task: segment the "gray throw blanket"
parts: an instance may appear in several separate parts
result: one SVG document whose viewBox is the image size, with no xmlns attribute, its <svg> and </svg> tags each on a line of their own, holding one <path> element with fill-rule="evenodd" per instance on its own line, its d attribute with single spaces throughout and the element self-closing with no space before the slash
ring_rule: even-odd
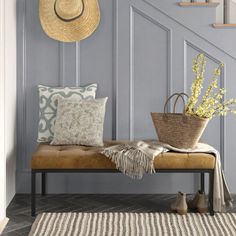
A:
<svg viewBox="0 0 236 236">
<path fill-rule="evenodd" d="M 216 162 L 214 172 L 214 184 L 213 201 L 213 205 L 214 211 L 219 212 L 224 212 L 226 207 L 232 207 L 232 199 L 228 188 L 226 182 L 221 166 L 220 155 L 218 151 L 212 147 L 206 144 L 200 143 L 193 149 L 178 149 L 167 144 L 162 143 L 154 141 L 141 141 L 130 144 L 125 144 L 117 145 L 106 148 L 103 149 L 101 153 L 108 157 L 115 163 L 118 170 L 130 177 L 133 178 L 141 179 L 145 173 L 155 173 L 155 169 L 153 164 L 155 157 L 164 152 L 173 151 L 178 152 L 195 153 L 209 153 L 214 154 L 216 158 Z"/>
</svg>

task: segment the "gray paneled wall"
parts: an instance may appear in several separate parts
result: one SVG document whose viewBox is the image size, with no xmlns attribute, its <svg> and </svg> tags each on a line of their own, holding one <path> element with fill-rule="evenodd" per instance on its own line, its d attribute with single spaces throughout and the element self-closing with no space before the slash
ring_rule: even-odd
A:
<svg viewBox="0 0 236 236">
<path fill-rule="evenodd" d="M 236 36 L 236 29 L 222 30 L 212 29 L 210 25 L 215 21 L 215 8 L 180 8 L 174 0 L 159 1 L 149 0 L 100 0 L 101 14 L 101 22 L 99 27 L 91 37 L 79 43 L 62 43 L 49 39 L 42 30 L 39 22 L 38 11 L 38 0 L 18 0 L 18 98 L 17 124 L 18 138 L 17 177 L 17 192 L 28 192 L 30 188 L 30 161 L 31 155 L 36 146 L 38 113 L 38 99 L 37 88 L 38 84 L 61 86 L 68 85 L 84 85 L 94 82 L 98 82 L 98 97 L 109 96 L 109 101 L 107 107 L 104 138 L 109 139 L 113 138 L 122 139 L 143 139 L 156 137 L 150 116 L 150 111 L 162 111 L 164 102 L 168 95 L 176 91 L 184 91 L 188 92 L 193 78 L 191 70 L 191 64 L 193 57 L 200 53 L 206 53 L 208 60 L 208 69 L 211 70 L 222 61 L 227 65 L 221 78 L 221 85 L 227 87 L 228 97 L 236 96 L 236 84 L 234 79 L 236 72 L 236 47 L 234 43 Z M 134 181 L 120 174 L 50 174 L 49 179 L 49 186 L 50 192 L 129 193 L 142 193 L 175 192 L 179 190 L 190 192 L 198 186 L 197 176 L 177 174 L 163 174 L 146 176 L 140 181 Z M 234 142 L 236 135 L 235 117 L 230 116 L 225 119 L 215 119 L 211 121 L 204 135 L 204 140 L 218 148 L 221 154 L 227 178 L 233 192 L 236 192 L 236 186 L 233 180 L 236 179 L 234 149 Z"/>
</svg>

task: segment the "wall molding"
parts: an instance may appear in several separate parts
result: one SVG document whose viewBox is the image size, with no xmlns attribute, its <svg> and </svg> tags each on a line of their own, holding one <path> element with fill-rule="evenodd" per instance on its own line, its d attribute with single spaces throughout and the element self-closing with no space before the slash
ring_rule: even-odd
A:
<svg viewBox="0 0 236 236">
<path fill-rule="evenodd" d="M 17 44 L 17 64 L 18 62 L 17 71 L 17 76 L 18 80 L 17 93 L 22 95 L 22 99 L 17 99 L 17 134 L 18 132 L 17 139 L 17 154 L 21 157 L 21 161 L 17 160 L 17 168 L 21 170 L 27 169 L 26 156 L 26 143 L 25 141 L 27 137 L 26 134 L 26 91 L 27 69 L 27 49 L 26 44 L 27 46 L 26 21 L 26 0 L 19 0 L 18 3 L 18 8 L 20 11 L 20 13 L 18 9 L 17 20 L 17 34 L 21 36 L 18 37 Z"/>
<path fill-rule="evenodd" d="M 60 42 L 58 43 L 59 51 L 59 85 L 62 86 L 66 86 L 68 85 L 66 79 L 68 75 L 67 76 L 68 68 L 68 63 L 67 58 L 70 52 L 72 52 L 71 48 L 75 52 L 72 56 L 75 70 L 73 74 L 73 79 L 71 82 L 70 80 L 71 86 L 79 86 L 81 82 L 81 67 L 80 46 L 80 42 L 76 42 L 72 44 L 68 44 L 64 42 Z"/>
<path fill-rule="evenodd" d="M 185 39 L 184 42 L 184 91 L 186 94 L 187 90 L 187 48 L 189 47 L 201 54 L 203 54 L 209 59 L 217 64 L 219 64 L 223 62 L 211 55 L 208 51 L 197 46 L 193 43 L 188 40 Z M 225 162 L 225 158 L 226 152 L 225 154 L 226 138 L 226 124 L 225 119 L 224 117 L 220 117 L 220 151 L 222 166 L 224 168 Z M 225 88 L 226 87 L 225 82 L 226 69 L 226 65 L 225 65 L 220 76 L 220 86 L 221 88 Z"/>
<path fill-rule="evenodd" d="M 63 42 L 59 42 L 59 80 L 60 86 L 64 86 L 65 84 L 65 43 Z"/>
<path fill-rule="evenodd" d="M 133 74 L 134 74 L 134 21 L 134 13 L 136 13 L 163 30 L 167 33 L 167 40 L 168 38 L 167 47 L 167 74 L 166 89 L 167 89 L 166 93 L 168 97 L 171 95 L 172 91 L 172 30 L 156 20 L 149 16 L 144 12 L 132 5 L 130 5 L 130 74 L 129 79 L 130 77 L 129 85 L 130 83 L 130 112 L 129 116 L 130 116 L 129 122 L 130 126 L 129 135 L 130 140 L 134 140 L 134 84 L 135 82 Z M 170 104 L 168 104 L 168 110 L 170 110 Z"/>
<path fill-rule="evenodd" d="M 113 91 L 113 95 L 112 100 L 113 98 L 112 109 L 112 138 L 116 140 L 116 138 L 117 140 L 119 135 L 118 130 L 118 122 L 119 118 L 118 105 L 119 100 L 118 89 L 118 75 L 119 77 L 118 70 L 118 53 L 119 49 L 118 40 L 118 19 L 119 21 L 118 14 L 118 1 L 120 0 L 114 0 L 113 3 L 113 27 L 112 38 L 113 50 L 112 54 L 113 56 L 112 67 L 113 83 L 112 87 Z"/>
<path fill-rule="evenodd" d="M 222 52 L 228 56 L 232 59 L 236 60 L 236 57 L 232 55 L 228 52 L 219 47 L 215 44 L 210 41 L 209 40 L 198 33 L 197 33 L 189 27 L 185 25 L 178 20 L 177 20 L 169 15 L 167 13 L 156 6 L 148 0 L 141 0 L 145 3 L 156 10 L 170 19 L 183 27 L 206 42 L 218 50 Z"/>
<path fill-rule="evenodd" d="M 75 64 L 76 69 L 75 74 L 75 82 L 76 86 L 79 86 L 81 83 L 81 64 L 80 49 L 80 42 L 76 42 L 75 45 L 75 60 L 76 66 Z"/>
<path fill-rule="evenodd" d="M 112 35 L 113 53 L 112 51 L 113 57 L 112 67 L 113 73 L 112 71 L 113 79 L 113 86 L 112 84 L 113 92 L 113 100 L 112 107 L 113 105 L 112 112 L 113 116 L 112 117 L 112 138 L 116 140 L 119 136 L 119 130 L 118 126 L 119 114 L 118 110 L 119 104 L 119 95 L 118 91 L 119 85 L 118 77 L 119 79 L 118 60 L 118 53 L 119 49 L 118 38 L 119 35 L 118 30 L 118 24 L 119 20 L 118 13 L 119 6 L 118 8 L 119 0 L 114 0 L 113 5 L 113 30 Z"/>
<path fill-rule="evenodd" d="M 130 59 L 129 57 L 130 63 L 130 73 L 129 78 L 130 94 L 129 100 L 130 98 L 129 107 L 130 105 L 129 114 L 129 139 L 133 141 L 134 139 L 134 75 L 133 77 L 134 71 L 134 14 L 135 12 L 138 13 L 138 10 L 132 6 L 131 5 L 129 10 L 130 14 L 130 20 L 129 24 L 130 28 L 129 27 L 130 33 Z"/>
<path fill-rule="evenodd" d="M 157 9 L 149 4 L 147 0 L 130 0 L 126 1 L 114 0 L 108 4 L 104 1 L 100 3 L 104 19 L 96 32 L 96 40 L 91 38 L 84 42 L 68 44 L 61 42 L 52 41 L 44 35 L 40 27 L 38 19 L 32 21 L 31 17 L 37 10 L 37 0 L 30 1 L 22 0 L 17 0 L 18 48 L 18 69 L 17 126 L 18 139 L 17 164 L 17 184 L 18 190 L 25 189 L 30 186 L 30 167 L 29 162 L 32 149 L 37 144 L 33 139 L 36 134 L 37 124 L 32 118 L 30 112 L 36 110 L 36 98 L 30 100 L 36 93 L 34 86 L 42 81 L 55 85 L 79 85 L 92 80 L 91 76 L 102 75 L 99 79 L 99 86 L 104 86 L 98 95 L 109 93 L 109 115 L 106 133 L 114 139 L 132 139 L 137 136 L 140 129 L 135 126 L 143 121 L 134 115 L 151 109 L 139 107 L 135 99 L 138 98 L 143 82 L 141 76 L 135 76 L 144 69 L 148 72 L 149 68 L 153 73 L 150 80 L 156 87 L 161 81 L 161 86 L 153 90 L 161 91 L 161 95 L 157 94 L 149 94 L 148 90 L 152 85 L 148 85 L 144 93 L 146 101 L 141 104 L 147 104 L 150 100 L 150 107 L 156 104 L 153 99 L 172 94 L 172 89 L 186 89 L 187 74 L 185 68 L 187 64 L 186 52 L 188 44 L 199 49 L 209 50 L 209 54 L 223 59 L 227 63 L 228 75 L 227 87 L 231 88 L 233 84 L 232 79 L 235 71 L 234 67 L 236 60 L 194 32 L 180 23 L 173 18 L 174 14 L 169 16 L 165 13 L 167 8 L 172 2 L 163 3 L 164 8 Z M 221 145 L 220 149 L 222 158 L 229 141 L 233 135 L 228 129 L 232 123 L 227 122 L 227 131 L 225 127 L 225 119 L 216 124 L 221 129 L 216 132 L 224 134 L 219 142 L 219 138 L 214 139 L 216 143 Z M 137 40 L 142 33 L 142 28 L 133 27 L 140 23 L 152 34 L 140 37 L 144 42 Z M 96 60 L 103 60 L 99 64 L 100 68 L 95 67 L 95 72 L 89 71 L 88 61 L 92 58 L 92 64 L 96 67 Z M 140 68 L 142 61 L 137 58 L 144 52 L 144 60 L 150 60 L 151 64 Z M 151 189 L 157 182 L 152 179 L 148 185 L 140 185 L 144 189 Z M 231 150 L 227 152 L 226 165 L 233 160 Z M 40 65 L 33 65 L 32 61 L 39 52 L 39 57 L 37 61 Z M 133 50 L 137 41 L 142 49 L 137 52 Z M 169 180 L 172 184 L 179 179 L 171 175 Z M 152 130 L 150 126 L 144 135 L 152 135 Z M 57 185 L 66 189 L 66 181 Z M 146 45 L 149 41 L 153 43 L 149 46 L 146 52 Z M 156 44 L 159 40 L 159 34 L 163 45 Z M 51 181 L 56 181 L 57 177 L 52 177 Z M 142 114 L 146 123 L 148 118 Z M 162 57 L 161 66 L 157 65 Z M 194 53 L 191 48 L 188 55 Z M 112 70 L 106 66 L 112 64 Z M 153 54 L 149 56 L 151 51 L 153 46 Z M 221 83 L 226 83 L 222 77 Z M 101 178 L 101 184 L 106 178 Z M 210 38 L 209 41 L 218 41 Z M 160 189 L 166 187 L 159 185 Z M 160 69 L 155 69 L 156 64 Z M 72 186 L 77 186 L 73 181 Z M 172 103 L 168 107 L 169 112 Z M 181 176 L 180 181 L 185 180 Z M 167 186 L 173 189 L 175 186 Z M 144 37 L 155 37 L 150 39 Z M 110 21 L 109 24 L 103 21 Z M 101 50 L 105 51 L 104 56 Z M 227 72 L 224 71 L 224 78 Z M 41 79 L 41 75 L 46 77 Z M 111 186 L 111 190 L 116 189 Z M 183 73 L 184 66 L 185 76 Z M 113 15 L 111 11 L 113 7 Z"/>
<path fill-rule="evenodd" d="M 9 220 L 9 218 L 7 218 L 1 219 L 0 217 L 0 235 L 1 235 L 5 228 Z"/>
</svg>

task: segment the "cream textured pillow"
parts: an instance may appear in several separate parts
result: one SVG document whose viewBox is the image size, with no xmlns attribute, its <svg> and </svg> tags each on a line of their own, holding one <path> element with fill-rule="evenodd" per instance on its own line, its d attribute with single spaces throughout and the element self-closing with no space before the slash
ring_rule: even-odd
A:
<svg viewBox="0 0 236 236">
<path fill-rule="evenodd" d="M 74 144 L 89 146 L 103 146 L 103 129 L 107 98 L 101 98 L 103 99 L 82 100 L 59 99 L 58 104 L 56 120 L 53 139 L 51 143 L 53 145 L 76 145 Z"/>
<path fill-rule="evenodd" d="M 38 86 L 39 94 L 39 116 L 38 133 L 38 137 L 37 142 L 51 142 L 53 138 L 54 130 L 54 125 L 56 116 L 57 106 L 57 99 L 60 98 L 82 99 L 86 99 L 86 100 L 95 98 L 97 88 L 97 84 L 93 84 L 82 87 L 51 87 L 40 85 Z"/>
</svg>

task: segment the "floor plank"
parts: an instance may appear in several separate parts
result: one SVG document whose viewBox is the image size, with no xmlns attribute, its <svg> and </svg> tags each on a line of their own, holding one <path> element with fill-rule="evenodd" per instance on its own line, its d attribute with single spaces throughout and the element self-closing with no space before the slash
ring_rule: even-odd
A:
<svg viewBox="0 0 236 236">
<path fill-rule="evenodd" d="M 37 213 L 46 212 L 170 212 L 170 205 L 175 199 L 175 195 L 159 194 L 158 195 L 150 194 L 145 195 L 125 194 L 114 195 L 108 194 L 101 194 L 97 195 L 93 194 L 63 194 L 59 195 L 47 195 L 45 196 L 37 195 Z M 7 217 L 10 219 L 2 235 L 5 236 L 20 236 L 28 235 L 32 224 L 35 218 L 30 216 L 30 195 L 24 194 L 17 194 L 7 209 Z M 234 195 L 234 206 L 231 212 L 236 212 L 236 195 Z M 188 195 L 188 200 L 194 196 Z"/>
</svg>

